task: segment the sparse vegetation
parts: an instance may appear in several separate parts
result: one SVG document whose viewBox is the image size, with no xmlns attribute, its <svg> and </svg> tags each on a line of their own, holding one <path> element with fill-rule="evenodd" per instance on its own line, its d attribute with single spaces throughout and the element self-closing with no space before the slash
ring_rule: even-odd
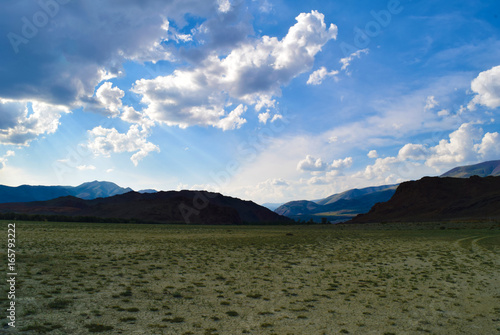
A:
<svg viewBox="0 0 500 335">
<path fill-rule="evenodd" d="M 402 229 L 403 225 L 332 226 L 328 225 L 248 227 L 202 226 L 19 222 L 17 226 L 22 246 L 18 260 L 19 296 L 32 297 L 19 305 L 18 316 L 21 330 L 27 333 L 118 333 L 151 332 L 157 334 L 350 334 L 364 333 L 393 334 L 405 333 L 460 334 L 488 334 L 497 332 L 500 318 L 500 227 L 496 223 L 463 225 L 450 223 L 431 225 L 414 224 Z M 5 241 L 0 240 L 0 248 L 4 248 Z"/>
</svg>

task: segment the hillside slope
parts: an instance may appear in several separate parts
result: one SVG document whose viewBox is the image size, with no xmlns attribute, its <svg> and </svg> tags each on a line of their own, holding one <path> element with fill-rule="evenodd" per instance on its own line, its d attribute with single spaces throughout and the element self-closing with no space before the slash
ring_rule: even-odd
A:
<svg viewBox="0 0 500 335">
<path fill-rule="evenodd" d="M 417 181 L 403 182 L 397 189 L 393 197 L 388 202 L 376 204 L 368 213 L 359 215 L 347 223 L 390 222 L 422 222 L 452 220 L 469 220 L 500 219 L 500 177 L 489 176 L 484 178 L 474 176 L 469 178 L 426 177 Z"/>
<path fill-rule="evenodd" d="M 467 166 L 462 166 L 454 168 L 447 172 L 441 175 L 441 177 L 445 177 L 466 178 L 476 175 L 480 177 L 493 176 L 500 176 L 500 160 L 496 160 L 494 161 L 489 161 Z"/>
<path fill-rule="evenodd" d="M 176 223 L 217 224 L 229 224 L 291 222 L 292 221 L 250 201 L 245 201 L 235 198 L 227 197 L 220 194 L 203 191 L 175 191 L 151 193 L 143 193 L 131 192 L 106 198 L 100 198 L 92 200 L 85 200 L 70 196 L 63 197 L 47 201 L 0 204 L 0 213 L 15 213 L 49 215 L 83 216 L 104 218 L 133 219 L 141 222 Z"/>
</svg>

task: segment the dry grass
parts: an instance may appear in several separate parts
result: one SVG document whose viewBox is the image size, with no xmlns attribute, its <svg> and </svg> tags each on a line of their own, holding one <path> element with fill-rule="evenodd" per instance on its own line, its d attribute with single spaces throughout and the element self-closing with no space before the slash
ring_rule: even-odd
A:
<svg viewBox="0 0 500 335">
<path fill-rule="evenodd" d="M 427 226 L 415 226 L 402 230 L 397 226 L 376 225 L 360 227 L 309 226 L 291 227 L 238 227 L 48 223 L 18 223 L 16 227 L 18 276 L 18 327 L 26 334 L 88 334 L 94 332 L 117 334 L 426 334 L 492 334 L 500 332 L 500 231 L 497 226 L 493 229 L 431 229 Z M 0 257 L 5 258 L 5 239 L 1 239 Z M 2 306 L 6 306 L 6 294 L 1 295 Z"/>
</svg>

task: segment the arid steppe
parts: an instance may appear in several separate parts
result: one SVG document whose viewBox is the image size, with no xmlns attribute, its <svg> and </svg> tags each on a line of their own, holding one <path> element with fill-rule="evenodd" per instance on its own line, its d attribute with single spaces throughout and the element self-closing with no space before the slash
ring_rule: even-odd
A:
<svg viewBox="0 0 500 335">
<path fill-rule="evenodd" d="M 500 227 L 498 223 L 382 225 L 246 226 L 202 226 L 16 222 L 17 310 L 16 328 L 24 334 L 87 334 L 91 333 L 126 334 L 431 334 L 500 334 Z M 6 259 L 6 237 L 1 240 L 0 258 Z M 1 332 L 9 333 L 6 318 L 2 316 Z M 1 293 L 2 311 L 7 307 L 7 294 Z M 2 279 L 1 292 L 7 292 L 7 286 Z M 7 222 L 2 222 L 2 229 L 7 232 Z"/>
</svg>

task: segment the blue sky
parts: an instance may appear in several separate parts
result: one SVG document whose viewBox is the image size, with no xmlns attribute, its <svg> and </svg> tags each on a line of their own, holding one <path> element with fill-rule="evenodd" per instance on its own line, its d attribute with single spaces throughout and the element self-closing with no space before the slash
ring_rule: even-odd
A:
<svg viewBox="0 0 500 335">
<path fill-rule="evenodd" d="M 0 184 L 15 186 L 23 184 L 74 185 L 93 180 L 106 180 L 138 190 L 206 189 L 262 203 L 304 199 L 315 199 L 356 187 L 388 184 L 439 174 L 456 166 L 500 158 L 500 124 L 497 118 L 500 105 L 500 4 L 496 1 L 461 1 L 456 3 L 428 1 L 332 1 L 216 0 L 212 1 L 64 0 L 19 1 L 7 0 L 0 5 Z"/>
</svg>

